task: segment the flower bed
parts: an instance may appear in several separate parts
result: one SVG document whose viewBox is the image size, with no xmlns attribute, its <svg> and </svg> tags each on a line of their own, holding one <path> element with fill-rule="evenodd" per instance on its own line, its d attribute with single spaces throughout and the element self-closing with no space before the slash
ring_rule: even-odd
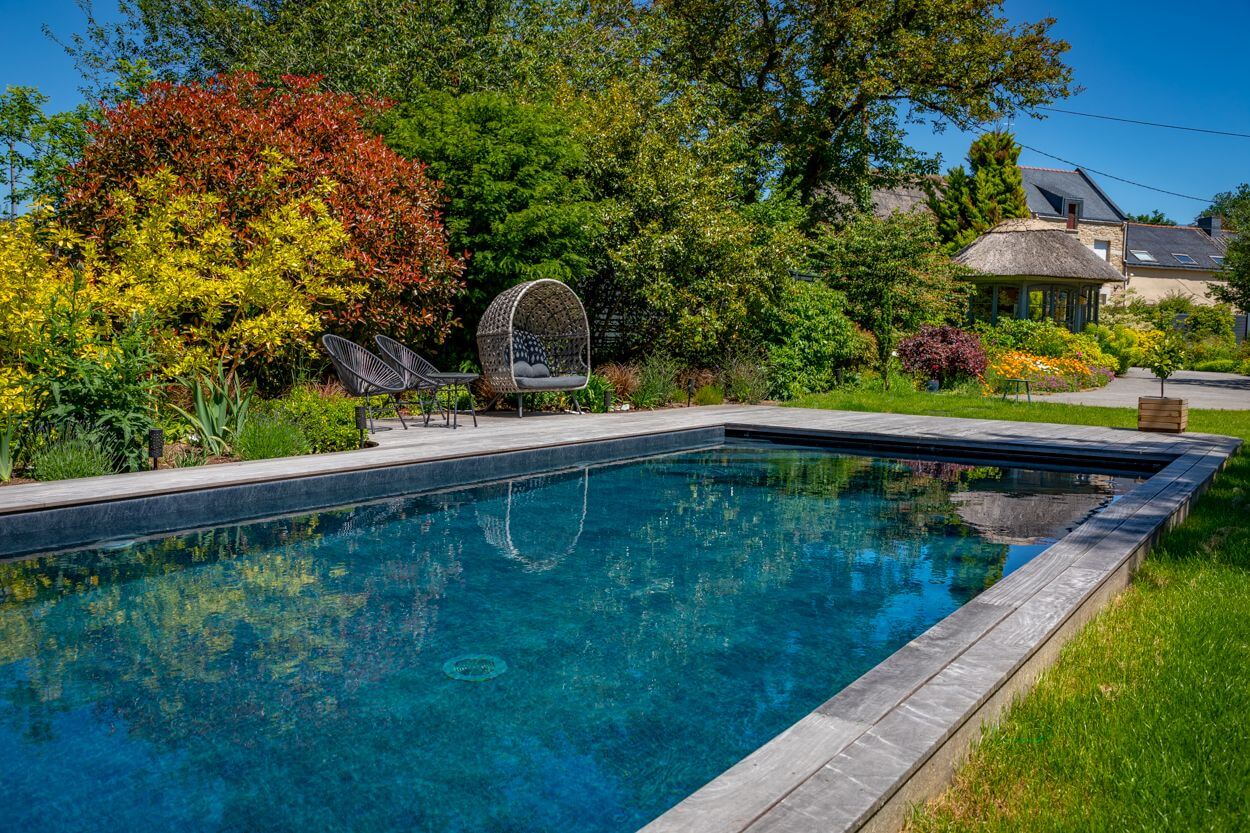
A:
<svg viewBox="0 0 1250 833">
<path fill-rule="evenodd" d="M 1110 368 L 1092 365 L 1076 359 L 1046 357 L 1015 350 L 1007 350 L 992 356 L 987 375 L 987 384 L 992 391 L 1002 391 L 1004 380 L 1011 378 L 1028 379 L 1034 391 L 1041 392 L 1075 391 L 1104 386 L 1114 378 L 1114 373 Z"/>
</svg>

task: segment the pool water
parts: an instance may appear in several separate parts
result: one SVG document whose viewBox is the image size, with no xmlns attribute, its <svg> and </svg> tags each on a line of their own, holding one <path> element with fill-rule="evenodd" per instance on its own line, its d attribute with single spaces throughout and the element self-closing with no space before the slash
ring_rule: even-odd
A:
<svg viewBox="0 0 1250 833">
<path fill-rule="evenodd" d="M 0 829 L 27 831 L 633 831 L 752 751 L 1133 484 L 1107 476 L 842 456 L 817 449 L 728 446 L 69 554 L 0 564 Z"/>
</svg>

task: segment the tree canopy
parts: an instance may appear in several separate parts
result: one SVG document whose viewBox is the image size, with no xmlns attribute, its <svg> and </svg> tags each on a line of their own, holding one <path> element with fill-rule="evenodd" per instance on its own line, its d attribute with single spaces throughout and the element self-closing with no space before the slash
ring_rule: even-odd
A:
<svg viewBox="0 0 1250 833">
<path fill-rule="evenodd" d="M 1052 36 L 1053 18 L 1013 25 L 1001 12 L 1001 0 L 914 0 L 868 5 L 852 0 L 814 3 L 809 0 L 512 0 L 430 0 L 415 6 L 407 0 L 271 0 L 120 0 L 118 23 L 90 16 L 85 30 L 66 43 L 97 90 L 107 87 L 115 67 L 143 62 L 164 80 L 202 80 L 224 71 L 250 70 L 272 81 L 286 74 L 321 75 L 332 90 L 362 92 L 403 100 L 427 91 L 473 92 L 482 90 L 591 91 L 628 73 L 651 75 L 673 93 L 698 88 L 710 98 L 725 120 L 749 127 L 743 176 L 755 180 L 749 194 L 763 194 L 768 176 L 798 183 L 798 195 L 809 204 L 825 193 L 862 194 L 867 185 L 927 171 L 927 163 L 903 142 L 905 122 L 928 120 L 966 128 L 1067 96 L 1071 71 L 1061 60 L 1069 45 Z"/>
<path fill-rule="evenodd" d="M 1219 300 L 1233 305 L 1242 311 L 1250 311 L 1250 235 L 1241 233 L 1228 238 L 1226 255 L 1221 277 L 1225 278 L 1225 283 L 1213 285 L 1212 295 Z M 1242 183 L 1235 189 L 1217 195 L 1209 212 L 1221 217 L 1226 227 L 1233 229 L 1250 229 L 1250 184 Z"/>
</svg>

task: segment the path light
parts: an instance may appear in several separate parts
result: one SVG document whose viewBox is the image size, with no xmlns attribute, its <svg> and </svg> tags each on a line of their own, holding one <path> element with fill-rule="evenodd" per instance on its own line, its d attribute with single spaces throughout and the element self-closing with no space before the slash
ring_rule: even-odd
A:
<svg viewBox="0 0 1250 833">
<path fill-rule="evenodd" d="M 355 420 L 356 428 L 360 434 L 360 447 L 364 448 L 366 443 L 367 421 L 367 416 L 366 407 L 358 404 L 355 408 Z"/>
<path fill-rule="evenodd" d="M 935 393 L 939 391 L 940 387 L 940 382 L 936 379 L 931 379 L 927 381 L 926 387 L 927 391 L 931 393 Z"/>
<path fill-rule="evenodd" d="M 163 457 L 164 449 L 164 434 L 162 429 L 156 428 L 151 428 L 148 433 L 148 455 L 151 461 L 153 471 L 159 467 L 159 460 Z"/>
<path fill-rule="evenodd" d="M 686 385 L 687 399 L 688 408 L 691 405 L 693 397 L 695 393 L 695 379 L 692 377 L 688 377 Z"/>
<path fill-rule="evenodd" d="M 604 412 L 610 412 L 612 408 L 612 404 L 613 396 L 611 388 L 605 388 L 603 392 L 603 400 Z"/>
</svg>

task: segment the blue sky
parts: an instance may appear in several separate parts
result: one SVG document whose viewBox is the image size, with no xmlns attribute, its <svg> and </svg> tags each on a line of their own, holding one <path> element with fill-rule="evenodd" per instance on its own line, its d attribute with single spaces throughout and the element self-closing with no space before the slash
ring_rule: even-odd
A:
<svg viewBox="0 0 1250 833">
<path fill-rule="evenodd" d="M 1084 0 L 1006 0 L 1007 16 L 1020 21 L 1052 16 L 1059 20 L 1054 31 L 1073 45 L 1067 59 L 1083 92 L 1057 106 L 1088 112 L 1250 134 L 1250 62 L 1246 58 L 1245 32 L 1250 31 L 1250 2 L 1178 3 L 1173 0 L 1113 0 L 1096 4 Z M 1250 179 L 1250 139 L 1212 136 L 1049 113 L 1046 119 L 1019 118 L 1012 124 L 1021 143 L 1092 169 L 1183 194 L 1206 198 Z M 81 27 L 82 16 L 72 0 L 0 1 L 0 85 L 35 85 L 52 98 L 52 107 L 65 110 L 78 102 L 77 75 L 71 59 L 40 31 L 45 23 L 65 39 Z M 1203 208 L 1203 203 L 1158 193 L 1096 175 L 1100 184 L 1126 212 L 1144 212 L 1158 208 L 1178 221 L 1189 221 Z M 912 144 L 930 153 L 941 153 L 947 166 L 961 160 L 973 136 L 952 130 L 937 134 L 924 127 L 911 131 Z M 1049 167 L 1070 166 L 1026 149 L 1021 163 Z M 113 4 L 104 0 L 96 8 L 107 12 Z"/>
</svg>

